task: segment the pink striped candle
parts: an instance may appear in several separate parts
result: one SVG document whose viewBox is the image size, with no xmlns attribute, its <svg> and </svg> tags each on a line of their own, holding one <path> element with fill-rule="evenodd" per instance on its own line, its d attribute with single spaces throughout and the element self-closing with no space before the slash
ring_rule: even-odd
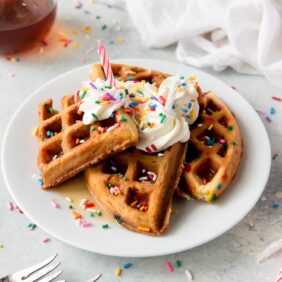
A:
<svg viewBox="0 0 282 282">
<path fill-rule="evenodd" d="M 107 55 L 105 47 L 103 45 L 99 39 L 98 41 L 98 48 L 97 46 L 98 55 L 99 55 L 102 67 L 103 67 L 106 78 L 111 86 L 116 86 L 115 81 L 115 80 L 110 63 L 109 59 Z"/>
</svg>

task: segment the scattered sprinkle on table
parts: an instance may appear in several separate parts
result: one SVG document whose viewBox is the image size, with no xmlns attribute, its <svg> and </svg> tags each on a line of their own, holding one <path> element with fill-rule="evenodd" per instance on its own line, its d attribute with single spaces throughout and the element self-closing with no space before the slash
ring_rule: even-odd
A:
<svg viewBox="0 0 282 282">
<path fill-rule="evenodd" d="M 186 276 L 189 281 L 193 280 L 193 276 L 190 270 L 185 270 L 185 272 Z"/>
<path fill-rule="evenodd" d="M 282 102 L 282 98 L 276 96 L 272 96 L 272 99 L 276 101 Z"/>
<path fill-rule="evenodd" d="M 170 272 L 173 272 L 174 270 L 173 266 L 172 265 L 169 261 L 166 261 L 165 264 L 166 269 Z"/>
<path fill-rule="evenodd" d="M 176 265 L 178 268 L 181 267 L 182 264 L 180 260 L 177 260 L 176 263 Z"/>
<path fill-rule="evenodd" d="M 51 205 L 52 207 L 57 209 L 60 208 L 59 204 L 53 200 L 51 200 Z"/>
<path fill-rule="evenodd" d="M 103 30 L 107 29 L 107 25 L 104 25 L 100 28 Z"/>
<path fill-rule="evenodd" d="M 123 269 L 129 269 L 132 265 L 132 263 L 130 262 L 125 263 L 123 265 Z"/>
<path fill-rule="evenodd" d="M 33 230 L 37 227 L 36 224 L 30 223 L 29 225 L 28 223 L 28 228 L 29 230 Z"/>
<path fill-rule="evenodd" d="M 42 239 L 42 242 L 45 243 L 49 242 L 51 240 L 47 237 L 46 237 Z"/>
<path fill-rule="evenodd" d="M 103 224 L 102 227 L 104 229 L 108 229 L 109 227 L 109 225 L 107 224 Z"/>
<path fill-rule="evenodd" d="M 4 244 L 0 243 L 0 249 L 3 249 L 4 248 Z"/>
<path fill-rule="evenodd" d="M 115 271 L 115 275 L 118 276 L 120 276 L 122 272 L 122 269 L 119 267 L 117 267 Z"/>
<path fill-rule="evenodd" d="M 270 115 L 274 115 L 276 113 L 276 109 L 274 107 L 270 107 L 269 112 Z"/>
<path fill-rule="evenodd" d="M 272 205 L 273 210 L 274 209 L 276 209 L 280 208 L 280 203 L 278 202 L 274 202 Z"/>
</svg>

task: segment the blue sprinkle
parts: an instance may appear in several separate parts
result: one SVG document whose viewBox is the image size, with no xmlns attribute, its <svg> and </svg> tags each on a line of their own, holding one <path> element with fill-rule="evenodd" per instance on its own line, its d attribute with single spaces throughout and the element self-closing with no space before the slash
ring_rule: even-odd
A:
<svg viewBox="0 0 282 282">
<path fill-rule="evenodd" d="M 137 102 L 131 102 L 129 105 L 129 107 L 133 108 L 134 107 L 140 104 Z"/>
<path fill-rule="evenodd" d="M 92 212 L 91 211 L 89 215 L 91 216 L 89 217 L 94 217 L 94 213 Z"/>
<path fill-rule="evenodd" d="M 181 110 L 185 113 L 188 113 L 188 109 L 183 109 Z"/>
<path fill-rule="evenodd" d="M 48 131 L 46 132 L 47 136 L 51 136 L 51 131 Z"/>
<path fill-rule="evenodd" d="M 214 139 L 208 139 L 206 142 L 207 145 L 210 146 L 214 145 L 215 141 Z"/>
<path fill-rule="evenodd" d="M 273 209 L 277 209 L 280 208 L 280 203 L 276 202 L 274 202 L 272 206 Z"/>
<path fill-rule="evenodd" d="M 113 39 L 110 39 L 109 42 L 109 44 L 113 45 L 115 43 Z"/>
<path fill-rule="evenodd" d="M 175 110 L 176 108 L 174 104 L 173 103 L 172 109 Z"/>
<path fill-rule="evenodd" d="M 272 116 L 273 115 L 276 113 L 276 109 L 274 107 L 270 107 L 269 112 Z"/>
<path fill-rule="evenodd" d="M 41 186 L 43 186 L 43 180 L 41 179 L 37 179 L 38 184 Z"/>
<path fill-rule="evenodd" d="M 149 108 L 153 109 L 157 108 L 157 105 L 155 104 L 153 104 L 149 106 L 151 107 Z"/>
<path fill-rule="evenodd" d="M 182 86 L 185 86 L 183 87 L 187 86 L 187 83 L 183 82 L 185 83 L 182 83 Z"/>
<path fill-rule="evenodd" d="M 115 117 L 115 114 L 113 112 L 110 117 L 113 118 Z"/>
<path fill-rule="evenodd" d="M 192 105 L 191 101 L 188 105 L 188 109 L 191 109 Z"/>
<path fill-rule="evenodd" d="M 134 80 L 134 77 L 133 76 L 129 76 L 128 75 L 127 80 L 132 81 Z"/>
<path fill-rule="evenodd" d="M 123 264 L 123 269 L 127 269 L 131 267 L 132 265 L 132 263 L 130 262 Z"/>
<path fill-rule="evenodd" d="M 187 114 L 186 117 L 187 119 L 191 118 L 190 115 Z"/>
</svg>

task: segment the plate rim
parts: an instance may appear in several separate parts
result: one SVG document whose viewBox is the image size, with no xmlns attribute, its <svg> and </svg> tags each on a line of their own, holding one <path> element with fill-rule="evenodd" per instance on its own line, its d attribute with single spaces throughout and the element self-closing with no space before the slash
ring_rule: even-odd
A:
<svg viewBox="0 0 282 282">
<path fill-rule="evenodd" d="M 142 255 L 134 254 L 126 251 L 122 254 L 118 251 L 95 251 L 82 246 L 65 238 L 61 235 L 49 230 L 48 227 L 42 226 L 41 223 L 35 220 L 37 225 L 48 234 L 59 240 L 72 246 L 99 254 L 112 256 L 141 257 L 152 257 L 166 255 L 174 253 L 178 253 L 184 251 L 189 250 L 207 243 L 219 237 L 242 221 L 254 207 L 264 191 L 269 178 L 271 167 L 271 147 L 269 137 L 266 128 L 251 104 L 237 91 L 235 92 L 244 100 L 257 116 L 260 123 L 261 123 L 267 146 L 267 154 L 269 155 L 268 162 L 265 166 L 266 173 L 263 181 L 261 181 L 261 188 L 257 196 L 249 207 L 247 212 L 238 217 L 236 221 L 224 228 L 219 232 L 211 237 L 207 240 L 203 239 L 189 247 L 184 246 L 170 250 L 159 250 L 158 252 L 154 252 L 150 254 Z M 9 132 L 10 132 L 14 121 L 19 112 L 43 89 L 54 82 L 71 73 L 83 69 L 90 68 L 93 63 L 72 69 L 53 77 L 31 93 L 18 107 L 12 116 L 7 126 L 2 140 L 1 153 L 1 165 L 3 178 L 7 188 L 14 201 L 18 204 L 18 199 L 13 190 L 6 173 L 7 168 L 5 165 L 5 148 L 7 147 Z M 137 63 L 144 62 L 144 64 L 172 64 L 197 70 L 197 72 L 202 73 L 228 88 L 228 86 L 225 82 L 210 74 L 196 68 L 175 62 L 170 61 L 142 58 L 122 58 L 111 61 L 113 62 L 126 64 L 130 61 L 137 61 Z M 20 205 L 24 213 L 29 219 L 34 220 L 33 216 Z"/>
</svg>

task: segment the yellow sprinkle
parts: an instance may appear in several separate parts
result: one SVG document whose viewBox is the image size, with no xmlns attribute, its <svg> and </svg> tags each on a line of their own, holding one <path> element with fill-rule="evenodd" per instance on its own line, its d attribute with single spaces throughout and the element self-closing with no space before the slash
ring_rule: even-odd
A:
<svg viewBox="0 0 282 282">
<path fill-rule="evenodd" d="M 179 92 L 183 91 L 183 87 L 181 86 L 179 86 L 177 90 Z"/>
<path fill-rule="evenodd" d="M 130 70 L 126 72 L 128 73 L 126 74 L 131 75 L 135 74 L 137 73 L 131 70 Z"/>
<path fill-rule="evenodd" d="M 82 29 L 83 32 L 86 33 L 90 33 L 91 31 L 91 27 L 87 26 L 84 26 Z"/>
<path fill-rule="evenodd" d="M 104 101 L 100 103 L 101 106 L 105 106 L 111 103 L 110 101 Z"/>
<path fill-rule="evenodd" d="M 191 75 L 191 77 L 190 75 L 188 79 L 192 81 L 196 80 L 196 79 L 195 75 Z"/>
<path fill-rule="evenodd" d="M 212 123 L 208 128 L 208 130 L 211 130 L 213 127 Z"/>
<path fill-rule="evenodd" d="M 118 276 L 120 276 L 122 271 L 123 270 L 119 267 L 117 267 L 115 271 L 115 275 Z"/>
<path fill-rule="evenodd" d="M 33 135 L 35 136 L 39 136 L 38 135 L 39 128 L 37 127 L 35 127 L 33 131 Z"/>
<path fill-rule="evenodd" d="M 16 62 L 16 58 L 14 57 L 13 57 L 9 60 L 12 62 Z"/>
<path fill-rule="evenodd" d="M 153 82 L 152 85 L 155 86 L 156 86 L 156 82 Z"/>
<path fill-rule="evenodd" d="M 78 49 L 80 45 L 78 42 L 74 42 L 73 44 L 73 48 L 76 49 Z"/>
<path fill-rule="evenodd" d="M 139 202 L 137 200 L 133 202 L 132 201 L 131 206 L 137 205 L 136 204 Z"/>
<path fill-rule="evenodd" d="M 149 227 L 139 226 L 136 228 L 140 231 L 146 232 L 150 232 L 150 228 Z"/>
<path fill-rule="evenodd" d="M 0 245 L 0 249 L 4 248 L 4 246 L 1 242 Z"/>
<path fill-rule="evenodd" d="M 145 80 L 141 80 L 141 84 L 142 82 L 143 84 L 147 82 Z"/>
<path fill-rule="evenodd" d="M 145 207 L 144 206 L 140 207 L 139 211 L 140 210 L 141 211 L 143 211 Z"/>
<path fill-rule="evenodd" d="M 118 43 L 121 43 L 125 41 L 125 39 L 120 37 L 116 39 L 117 44 Z"/>
</svg>

